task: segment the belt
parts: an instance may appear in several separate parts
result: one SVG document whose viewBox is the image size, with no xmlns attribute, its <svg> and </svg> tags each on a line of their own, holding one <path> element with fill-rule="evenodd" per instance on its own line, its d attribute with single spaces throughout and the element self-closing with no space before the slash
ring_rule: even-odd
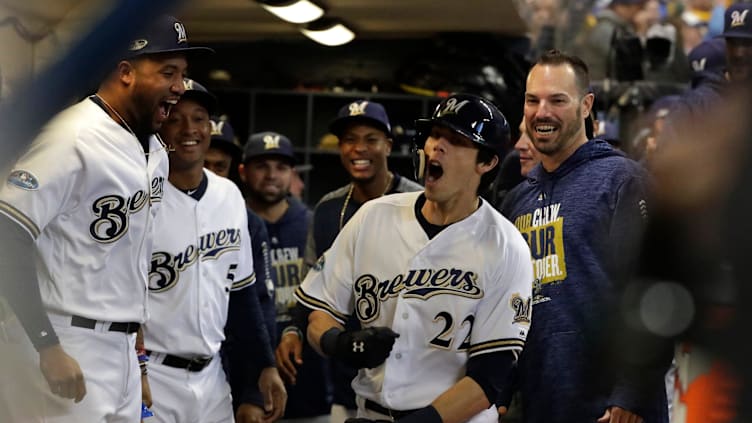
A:
<svg viewBox="0 0 752 423">
<path fill-rule="evenodd" d="M 121 332 L 131 334 L 137 332 L 140 327 L 140 323 L 132 322 L 113 322 L 109 324 L 108 331 Z M 95 320 L 87 318 L 81 316 L 73 315 L 71 319 L 71 326 L 95 330 L 97 323 L 106 323 L 104 322 L 99 322 Z"/>
<path fill-rule="evenodd" d="M 168 354 L 162 354 L 163 358 L 161 364 L 171 367 L 185 369 L 192 372 L 200 372 L 212 361 L 213 357 L 196 357 L 189 359 Z M 147 351 L 148 355 L 152 356 L 152 351 Z"/>
<path fill-rule="evenodd" d="M 384 415 L 389 416 L 396 420 L 400 419 L 404 417 L 417 411 L 417 409 L 399 411 L 401 410 L 393 410 L 385 407 L 369 399 L 365 399 L 365 408 L 370 410 Z"/>
</svg>

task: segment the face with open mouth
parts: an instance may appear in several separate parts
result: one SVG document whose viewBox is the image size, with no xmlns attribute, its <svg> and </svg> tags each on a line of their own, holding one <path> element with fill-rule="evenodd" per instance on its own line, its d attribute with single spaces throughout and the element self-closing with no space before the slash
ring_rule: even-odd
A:
<svg viewBox="0 0 752 423">
<path fill-rule="evenodd" d="M 533 67 L 528 76 L 524 108 L 524 117 L 526 125 L 526 131 L 538 152 L 547 156 L 553 156 L 562 151 L 566 151 L 572 146 L 585 139 L 584 120 L 592 103 L 592 94 L 582 96 L 581 90 L 577 85 L 574 70 L 567 64 L 540 64 Z"/>
<path fill-rule="evenodd" d="M 191 99 L 183 98 L 172 109 L 160 132 L 165 142 L 174 149 L 169 155 L 171 167 L 177 169 L 185 169 L 197 166 L 203 166 L 203 162 L 210 144 L 211 128 L 208 111 L 197 102 Z"/>
<path fill-rule="evenodd" d="M 184 56 L 179 54 L 169 55 L 148 55 L 138 58 L 133 61 L 135 69 L 135 80 L 133 88 L 134 113 L 138 118 L 137 126 L 141 129 L 140 132 L 157 132 L 168 118 L 172 109 L 179 100 L 184 91 L 183 80 L 187 67 L 187 62 Z"/>
<path fill-rule="evenodd" d="M 340 155 L 343 166 L 350 175 L 352 180 L 360 182 L 368 182 L 373 180 L 379 175 L 383 175 L 387 170 L 387 158 L 391 151 L 392 142 L 383 131 L 375 127 L 359 123 L 354 123 L 345 128 L 339 138 Z"/>
<path fill-rule="evenodd" d="M 477 162 L 478 152 L 477 146 L 468 138 L 447 127 L 437 125 L 432 128 L 431 133 L 425 142 L 424 151 L 426 155 L 425 182 L 425 195 L 428 200 L 441 203 L 452 199 L 466 196 L 474 198 L 482 173 Z"/>
</svg>

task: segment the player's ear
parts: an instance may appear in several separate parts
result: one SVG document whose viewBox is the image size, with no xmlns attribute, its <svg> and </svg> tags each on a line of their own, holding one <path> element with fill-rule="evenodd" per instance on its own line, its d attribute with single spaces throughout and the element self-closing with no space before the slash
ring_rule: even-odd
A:
<svg viewBox="0 0 752 423">
<path fill-rule="evenodd" d="M 240 180 L 244 183 L 247 183 L 246 178 L 244 171 L 244 163 L 239 163 L 238 166 L 238 171 Z"/>
<path fill-rule="evenodd" d="M 498 155 L 494 154 L 487 162 L 479 161 L 476 165 L 477 172 L 482 175 L 492 170 L 499 163 L 499 159 Z"/>
<path fill-rule="evenodd" d="M 118 64 L 116 72 L 119 80 L 124 84 L 130 86 L 135 80 L 135 69 L 134 65 L 131 61 L 125 60 L 121 60 Z"/>
</svg>

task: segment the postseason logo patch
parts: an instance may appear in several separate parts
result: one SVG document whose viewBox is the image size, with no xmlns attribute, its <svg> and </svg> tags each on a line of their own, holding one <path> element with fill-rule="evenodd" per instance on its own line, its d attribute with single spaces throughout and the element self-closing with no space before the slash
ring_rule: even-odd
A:
<svg viewBox="0 0 752 423">
<path fill-rule="evenodd" d="M 321 272 L 324 268 L 325 262 L 325 257 L 322 253 L 322 255 L 312 267 L 313 270 Z"/>
<path fill-rule="evenodd" d="M 23 170 L 14 170 L 9 176 L 7 180 L 9 184 L 11 184 L 23 189 L 28 190 L 36 190 L 39 188 L 39 184 L 38 180 L 34 175 L 27 171 Z"/>
</svg>

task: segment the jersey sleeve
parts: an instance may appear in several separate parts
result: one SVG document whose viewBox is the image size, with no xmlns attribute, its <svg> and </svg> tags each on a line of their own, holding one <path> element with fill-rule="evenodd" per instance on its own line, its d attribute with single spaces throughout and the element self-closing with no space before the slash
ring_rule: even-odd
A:
<svg viewBox="0 0 752 423">
<path fill-rule="evenodd" d="M 54 138 L 54 134 L 43 133 L 32 145 L 28 151 L 16 162 L 11 172 L 7 175 L 6 180 L 0 187 L 0 211 L 24 228 L 36 240 L 41 232 L 57 215 L 76 206 L 74 197 L 76 192 L 81 192 L 84 181 L 80 181 L 81 160 L 74 141 Z"/>
<path fill-rule="evenodd" d="M 518 354 L 523 348 L 531 322 L 533 272 L 529 250 L 526 243 L 518 232 L 506 231 L 506 236 L 510 238 L 502 252 L 502 259 L 491 273 L 491 279 L 487 285 L 484 296 L 477 310 L 471 332 L 471 345 L 469 351 L 469 357 L 492 352 L 510 350 Z"/>
<path fill-rule="evenodd" d="M 341 324 L 345 324 L 353 308 L 353 269 L 356 241 L 359 229 L 367 215 L 367 207 L 362 207 L 344 226 L 329 250 L 324 253 L 309 270 L 303 282 L 295 293 L 296 299 L 308 308 L 326 312 Z"/>
<path fill-rule="evenodd" d="M 241 238 L 240 245 L 240 251 L 237 270 L 235 274 L 235 278 L 232 284 L 232 291 L 236 291 L 248 287 L 256 282 L 256 275 L 253 264 L 253 253 L 251 240 L 251 236 L 248 229 L 248 216 L 245 207 L 242 203 L 238 204 L 236 203 L 235 207 L 242 216 L 240 223 Z"/>
</svg>

